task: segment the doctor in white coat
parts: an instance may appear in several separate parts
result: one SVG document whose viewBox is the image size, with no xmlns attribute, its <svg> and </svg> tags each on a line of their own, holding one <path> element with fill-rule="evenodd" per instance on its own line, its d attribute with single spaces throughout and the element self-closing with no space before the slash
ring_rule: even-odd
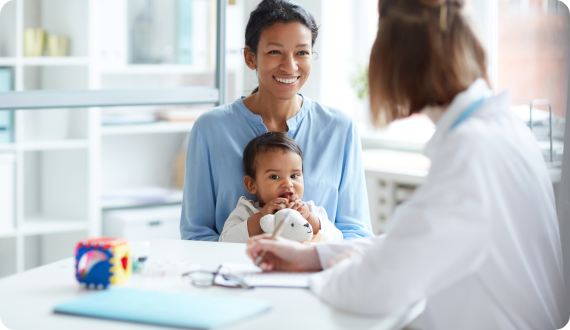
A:
<svg viewBox="0 0 570 330">
<path fill-rule="evenodd" d="M 344 311 L 375 316 L 393 315 L 424 299 L 428 302 L 425 311 L 414 324 L 423 329 L 557 329 L 567 322 L 564 303 L 565 283 L 563 273 L 561 246 L 552 186 L 544 161 L 533 136 L 525 124 L 511 113 L 508 93 L 493 95 L 486 81 L 484 51 L 461 13 L 462 0 L 379 0 L 380 20 L 378 34 L 370 57 L 369 76 L 372 109 L 375 119 L 386 122 L 420 112 L 425 114 L 436 123 L 436 131 L 425 151 L 431 160 L 431 168 L 424 184 L 396 210 L 383 237 L 332 244 L 303 245 L 283 240 L 271 240 L 266 234 L 249 240 L 247 252 L 252 259 L 263 253 L 262 269 L 268 270 L 325 270 L 312 277 L 311 290 L 324 301 Z"/>
</svg>

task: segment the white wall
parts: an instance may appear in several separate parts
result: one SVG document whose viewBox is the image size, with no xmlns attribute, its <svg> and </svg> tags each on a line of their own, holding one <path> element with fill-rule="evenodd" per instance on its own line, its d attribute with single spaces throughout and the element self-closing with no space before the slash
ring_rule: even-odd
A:
<svg viewBox="0 0 570 330">
<path fill-rule="evenodd" d="M 357 119 L 361 119 L 364 111 L 368 111 L 364 107 L 365 103 L 357 99 L 356 92 L 352 84 L 352 78 L 367 66 L 370 51 L 375 35 L 377 23 L 377 0 L 362 0 L 358 1 L 348 0 L 328 0 L 322 9 L 321 32 L 322 44 L 318 61 L 322 69 L 319 76 L 313 77 L 321 81 L 319 93 L 320 101 L 325 104 L 332 105 Z"/>
</svg>

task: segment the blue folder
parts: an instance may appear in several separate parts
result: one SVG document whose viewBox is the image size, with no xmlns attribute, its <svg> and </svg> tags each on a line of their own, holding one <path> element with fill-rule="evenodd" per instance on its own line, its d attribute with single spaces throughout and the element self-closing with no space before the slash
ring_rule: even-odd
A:
<svg viewBox="0 0 570 330">
<path fill-rule="evenodd" d="M 251 317 L 271 309 L 269 302 L 258 300 L 229 296 L 182 293 L 169 293 L 127 288 L 112 288 L 108 290 L 89 294 L 65 303 L 60 304 L 55 307 L 54 312 L 58 313 L 99 318 L 157 325 L 186 328 L 208 329 L 217 327 Z"/>
</svg>

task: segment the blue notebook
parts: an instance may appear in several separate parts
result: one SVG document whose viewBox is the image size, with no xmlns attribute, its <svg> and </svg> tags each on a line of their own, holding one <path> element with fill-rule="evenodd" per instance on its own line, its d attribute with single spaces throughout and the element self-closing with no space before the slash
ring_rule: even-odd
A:
<svg viewBox="0 0 570 330">
<path fill-rule="evenodd" d="M 111 288 L 111 289 L 86 295 L 68 302 L 60 304 L 55 307 L 54 312 L 58 313 L 132 322 L 184 328 L 210 329 L 252 317 L 263 312 L 270 310 L 270 304 L 264 301 L 231 296 L 182 293 L 169 293 L 127 288 Z"/>
</svg>

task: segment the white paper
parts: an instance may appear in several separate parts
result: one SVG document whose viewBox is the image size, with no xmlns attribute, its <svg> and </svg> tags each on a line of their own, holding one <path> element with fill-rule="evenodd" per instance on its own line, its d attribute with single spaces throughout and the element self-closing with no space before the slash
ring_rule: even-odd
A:
<svg viewBox="0 0 570 330">
<path fill-rule="evenodd" d="M 311 275 L 316 274 L 313 272 L 264 272 L 259 268 L 253 264 L 229 264 L 224 264 L 220 272 L 220 273 L 236 275 L 242 278 L 247 285 L 254 287 L 269 287 L 292 288 L 308 288 Z"/>
</svg>

